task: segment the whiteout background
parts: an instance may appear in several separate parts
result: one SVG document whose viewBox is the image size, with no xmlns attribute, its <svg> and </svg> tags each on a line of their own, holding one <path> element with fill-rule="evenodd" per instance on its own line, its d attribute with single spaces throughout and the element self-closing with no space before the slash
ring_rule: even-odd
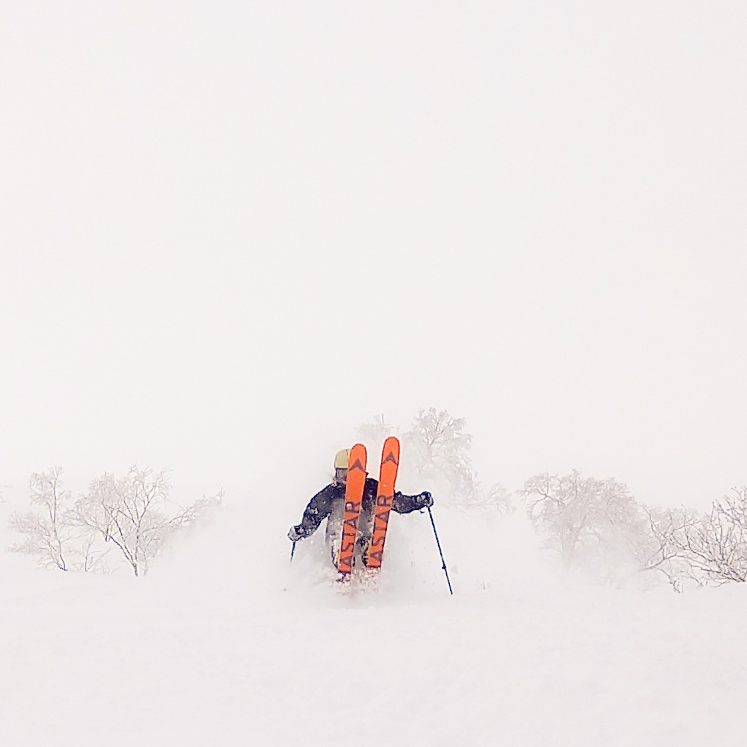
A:
<svg viewBox="0 0 747 747">
<path fill-rule="evenodd" d="M 24 503 L 28 474 L 60 463 L 75 490 L 100 473 L 138 465 L 171 468 L 183 501 L 226 487 L 226 508 L 205 533 L 188 538 L 144 580 L 42 572 L 10 553 L 2 558 L 1 743 L 10 745 L 181 744 L 326 744 L 353 728 L 359 744 L 372 744 L 372 713 L 384 713 L 387 744 L 650 745 L 740 744 L 746 668 L 740 629 L 746 602 L 737 586 L 688 595 L 588 588 L 554 576 L 517 518 L 502 525 L 448 508 L 437 513 L 458 596 L 448 598 L 425 517 L 396 517 L 379 595 L 340 597 L 331 591 L 311 542 L 288 569 L 286 532 L 309 496 L 327 481 L 332 453 L 352 440 L 355 426 L 379 412 L 404 428 L 419 407 L 435 406 L 467 419 L 480 476 L 514 488 L 540 469 L 623 479 L 643 503 L 705 504 L 745 478 L 746 166 L 747 14 L 743 3 L 255 2 L 10 2 L 0 8 L 0 415 L 1 541 L 8 546 L 7 514 Z M 334 686 L 342 682 L 364 699 L 369 675 L 375 688 L 365 709 L 341 714 Z M 335 651 L 352 630 L 362 641 L 352 668 Z M 371 640 L 388 631 L 389 658 L 374 657 Z"/>
<path fill-rule="evenodd" d="M 541 469 L 621 478 L 647 503 L 707 502 L 744 480 L 747 255 L 745 251 L 746 12 L 742 3 L 516 3 L 156 2 L 4 3 L 0 28 L 1 159 L 0 468 L 5 482 L 23 488 L 29 473 L 58 463 L 84 484 L 98 473 L 137 464 L 170 467 L 186 486 L 244 488 L 269 468 L 302 474 L 291 488 L 303 492 L 358 423 L 380 412 L 403 428 L 419 407 L 437 406 L 468 420 L 479 473 L 512 489 Z"/>
</svg>

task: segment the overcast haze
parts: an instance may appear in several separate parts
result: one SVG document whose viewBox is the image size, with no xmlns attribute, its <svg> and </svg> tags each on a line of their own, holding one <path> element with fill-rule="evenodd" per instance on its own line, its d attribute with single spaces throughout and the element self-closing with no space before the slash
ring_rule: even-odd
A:
<svg viewBox="0 0 747 747">
<path fill-rule="evenodd" d="M 645 503 L 704 503 L 747 481 L 747 351 L 747 186 L 747 6 L 741 2 L 165 2 L 8 2 L 0 9 L 0 258 L 0 481 L 22 488 L 30 472 L 58 464 L 83 481 L 132 464 L 173 468 L 177 481 L 203 491 L 222 485 L 247 494 L 284 470 L 298 507 L 323 484 L 334 451 L 350 442 L 357 424 L 380 413 L 405 428 L 418 408 L 432 406 L 467 419 L 476 467 L 484 480 L 515 488 L 537 471 L 570 471 L 622 480 Z"/>
</svg>

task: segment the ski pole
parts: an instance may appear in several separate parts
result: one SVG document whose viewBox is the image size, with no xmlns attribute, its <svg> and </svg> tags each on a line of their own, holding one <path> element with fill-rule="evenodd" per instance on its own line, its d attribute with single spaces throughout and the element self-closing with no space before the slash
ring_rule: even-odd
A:
<svg viewBox="0 0 747 747">
<path fill-rule="evenodd" d="M 430 506 L 427 507 L 427 508 L 430 519 L 433 529 L 438 549 L 442 562 L 442 568 L 445 574 L 449 590 L 451 595 L 453 595 L 453 592 L 448 573 L 446 564 L 444 558 L 439 539 Z"/>
<path fill-rule="evenodd" d="M 296 543 L 296 541 L 293 541 L 290 557 L 290 562 L 292 562 L 294 554 Z"/>
</svg>

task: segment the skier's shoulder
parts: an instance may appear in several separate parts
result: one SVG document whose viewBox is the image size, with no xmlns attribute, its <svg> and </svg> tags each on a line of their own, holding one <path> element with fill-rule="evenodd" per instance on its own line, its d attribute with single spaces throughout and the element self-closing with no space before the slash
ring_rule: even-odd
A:
<svg viewBox="0 0 747 747">
<path fill-rule="evenodd" d="M 339 483 L 331 482 L 326 485 L 317 493 L 314 496 L 311 500 L 317 502 L 328 502 L 344 495 L 344 486 L 341 486 Z"/>
</svg>

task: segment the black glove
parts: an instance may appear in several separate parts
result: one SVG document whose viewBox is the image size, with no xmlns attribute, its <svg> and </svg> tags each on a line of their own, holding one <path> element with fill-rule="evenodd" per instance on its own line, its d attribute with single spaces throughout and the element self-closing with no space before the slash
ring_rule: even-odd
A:
<svg viewBox="0 0 747 747">
<path fill-rule="evenodd" d="M 425 491 L 418 495 L 418 502 L 421 508 L 429 507 L 433 505 L 433 499 L 430 492 Z"/>
<path fill-rule="evenodd" d="M 295 542 L 301 539 L 305 536 L 300 531 L 300 525 L 298 526 L 292 526 L 288 533 L 288 537 L 291 541 Z"/>
</svg>

